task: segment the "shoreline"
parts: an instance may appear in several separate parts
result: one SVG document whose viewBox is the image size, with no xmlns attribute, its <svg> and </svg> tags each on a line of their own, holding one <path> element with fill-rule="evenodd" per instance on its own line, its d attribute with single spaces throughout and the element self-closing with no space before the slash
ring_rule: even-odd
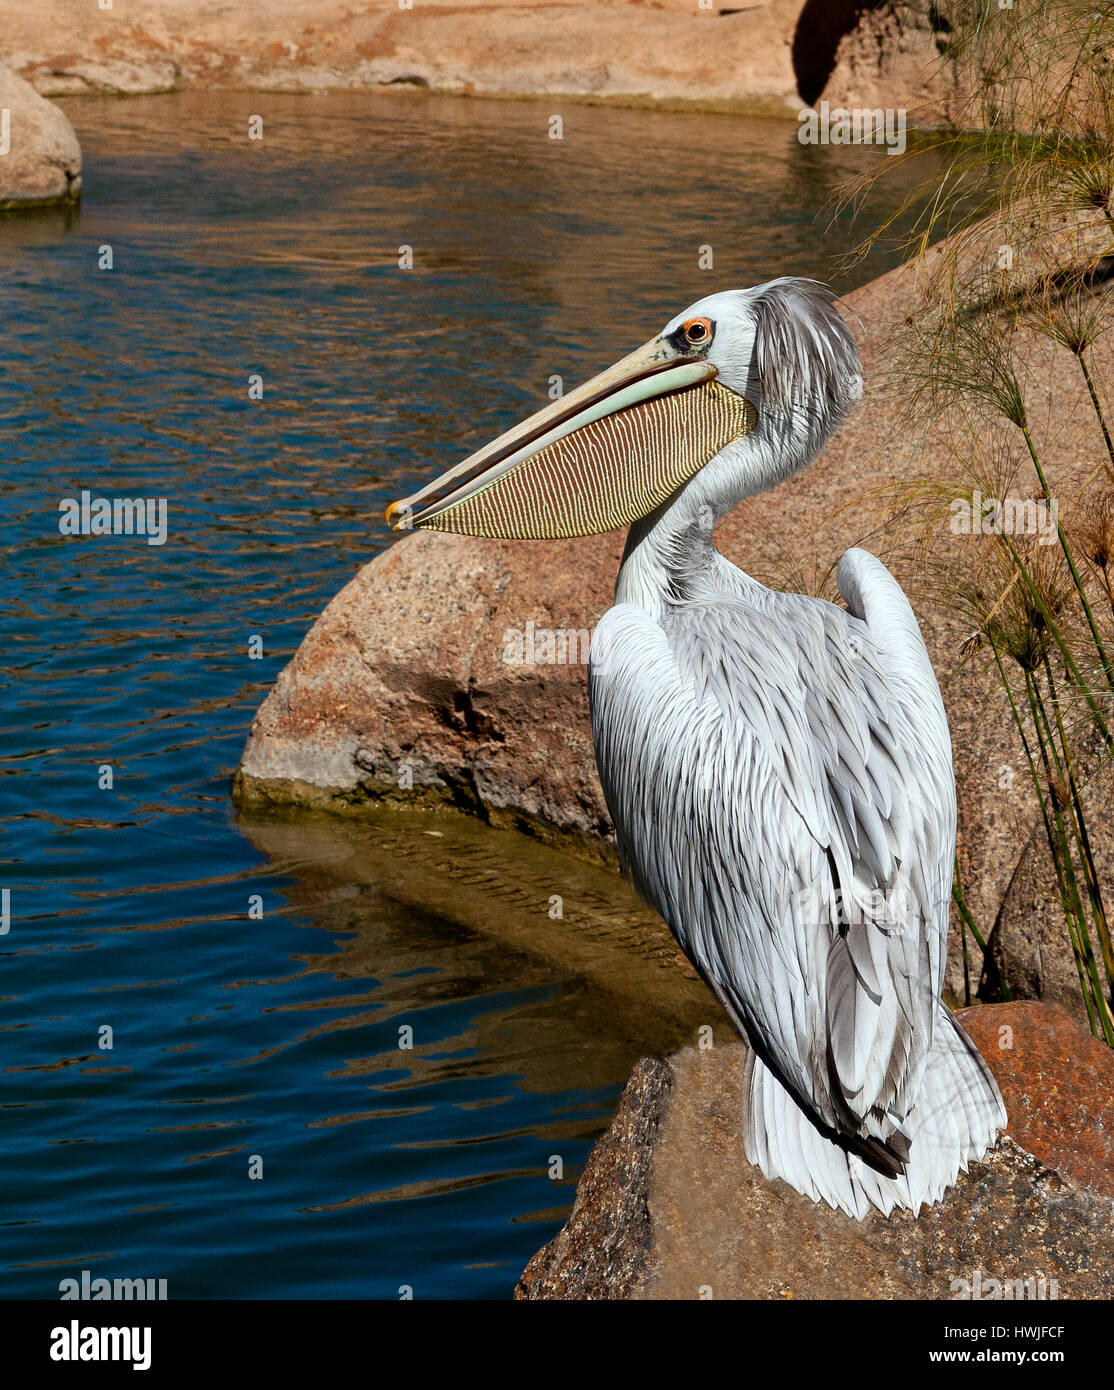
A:
<svg viewBox="0 0 1114 1390">
<path fill-rule="evenodd" d="M 787 116 L 827 98 L 834 107 L 905 109 L 908 124 L 934 127 L 945 119 L 955 93 L 933 8 L 923 1 L 826 15 L 801 0 L 767 0 L 745 8 L 706 8 L 695 0 L 539 0 L 470 4 L 452 0 L 374 0 L 355 9 L 339 0 L 258 0 L 253 4 L 215 6 L 203 0 L 129 0 L 126 12 L 92 7 L 77 15 L 67 0 L 41 0 L 39 7 L 12 16 L 4 34 L 2 58 L 43 96 L 160 94 L 191 89 L 292 92 L 418 89 L 443 94 L 528 99 L 710 114 Z"/>
<path fill-rule="evenodd" d="M 437 99 L 542 105 L 551 102 L 580 107 L 732 120 L 765 121 L 783 131 L 799 127 L 798 110 L 813 109 L 747 99 L 711 101 L 699 98 L 661 98 L 568 92 L 496 93 L 432 87 L 424 84 L 397 82 L 321 88 L 222 84 L 193 84 L 141 91 L 88 90 L 77 92 L 40 92 L 58 104 L 99 100 L 132 100 L 152 97 L 219 94 L 279 96 L 312 99 L 366 95 L 371 100 L 404 95 L 418 101 Z M 948 122 L 933 124 L 909 121 L 906 126 L 907 136 L 945 135 L 957 139 L 978 134 L 977 129 Z M 885 153 L 885 144 L 853 140 L 847 145 L 873 147 Z"/>
<path fill-rule="evenodd" d="M 434 87 L 426 83 L 396 82 L 344 85 L 324 87 L 213 83 L 209 84 L 184 84 L 146 90 L 41 90 L 40 94 L 55 102 L 110 100 L 126 101 L 157 96 L 220 94 L 284 96 L 312 99 L 365 95 L 372 99 L 402 95 L 421 102 L 430 98 L 527 104 L 558 102 L 577 106 L 732 119 L 765 120 L 784 128 L 798 124 L 796 108 L 776 102 L 745 98 L 714 101 L 697 97 L 657 98 L 650 94 L 632 96 L 555 91 L 504 93 Z M 942 127 L 909 124 L 909 131 L 933 132 Z"/>
</svg>

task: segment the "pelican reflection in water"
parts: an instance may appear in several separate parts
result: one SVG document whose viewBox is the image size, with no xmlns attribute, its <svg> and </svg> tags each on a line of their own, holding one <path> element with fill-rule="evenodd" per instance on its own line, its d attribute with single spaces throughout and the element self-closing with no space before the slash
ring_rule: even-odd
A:
<svg viewBox="0 0 1114 1390">
<path fill-rule="evenodd" d="M 777 484 L 811 462 L 862 389 L 858 352 L 828 289 L 812 281 L 784 277 L 748 290 L 711 294 L 675 318 L 652 341 L 389 510 L 393 525 L 503 538 L 570 538 L 630 526 L 614 600 L 593 637 L 588 686 L 599 774 L 626 867 L 749 1044 L 743 1127 L 747 1156 L 766 1174 L 854 1216 L 935 1202 L 1007 1122 L 1000 1094 L 985 1064 L 941 1000 L 955 843 L 956 797 L 946 713 L 916 619 L 900 587 L 881 562 L 860 548 L 843 554 L 836 578 L 846 609 L 817 598 L 769 590 L 727 561 L 714 546 L 713 525 L 742 499 Z"/>
</svg>

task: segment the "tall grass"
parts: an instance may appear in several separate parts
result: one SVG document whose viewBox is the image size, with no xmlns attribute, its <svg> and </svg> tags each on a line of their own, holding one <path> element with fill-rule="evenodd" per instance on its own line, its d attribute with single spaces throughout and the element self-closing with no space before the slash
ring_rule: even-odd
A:
<svg viewBox="0 0 1114 1390">
<path fill-rule="evenodd" d="M 890 231 L 901 212 L 913 221 L 907 250 L 919 262 L 921 310 L 906 324 L 895 364 L 911 425 L 951 444 L 945 467 L 911 485 L 916 501 L 933 511 L 938 525 L 959 500 L 978 512 L 978 498 L 1004 498 L 1012 488 L 1052 519 L 1043 538 L 1003 525 L 982 526 L 974 561 L 956 559 L 953 546 L 934 574 L 938 592 L 970 625 L 961 660 L 984 662 L 1005 697 L 1048 848 L 1050 885 L 1059 904 L 1092 1031 L 1114 1047 L 1114 949 L 1111 937 L 1112 884 L 1103 880 L 1095 851 L 1095 789 L 1114 761 L 1114 425 L 1095 351 L 1114 319 L 1114 5 L 1063 0 L 1029 0 L 1001 10 L 996 0 L 960 0 L 946 9 L 952 28 L 945 62 L 955 86 L 957 119 L 973 133 L 950 146 L 941 139 L 912 147 L 905 161 L 945 148 L 944 173 L 911 193 L 906 206 L 867 236 L 859 252 Z M 1031 413 L 1033 400 L 1066 359 L 1095 423 L 1098 448 L 1079 482 L 1055 476 Z M 961 925 L 967 993 L 970 997 L 969 935 L 987 961 L 988 943 L 967 903 L 957 866 L 954 895 Z M 896 161 L 890 160 L 846 191 L 847 200 L 859 201 Z"/>
</svg>

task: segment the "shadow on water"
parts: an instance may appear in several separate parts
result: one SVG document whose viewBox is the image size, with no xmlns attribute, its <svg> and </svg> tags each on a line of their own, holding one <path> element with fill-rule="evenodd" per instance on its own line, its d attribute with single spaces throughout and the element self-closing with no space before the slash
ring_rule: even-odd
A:
<svg viewBox="0 0 1114 1390">
<path fill-rule="evenodd" d="M 676 945 L 664 925 L 618 876 L 562 855 L 525 837 L 455 817 L 437 818 L 435 830 L 427 819 L 382 812 L 369 824 L 336 817 L 293 813 L 239 818 L 239 830 L 268 858 L 272 872 L 294 882 L 285 892 L 289 911 L 332 934 L 350 934 L 339 950 L 315 963 L 338 978 L 376 979 L 381 1023 L 443 999 L 474 999 L 494 981 L 523 990 L 557 986 L 564 994 L 560 1009 L 537 1009 L 478 1015 L 470 1040 L 477 1049 L 476 1067 L 501 1067 L 510 1055 L 519 1059 L 525 1091 L 559 1093 L 573 1086 L 594 1090 L 625 1080 L 633 1050 L 671 1050 L 690 1037 L 697 1024 L 726 1022 L 712 996 L 680 964 Z M 375 1073 L 383 1059 L 363 1060 L 353 1071 Z M 389 1060 L 400 1061 L 394 1039 Z"/>
</svg>

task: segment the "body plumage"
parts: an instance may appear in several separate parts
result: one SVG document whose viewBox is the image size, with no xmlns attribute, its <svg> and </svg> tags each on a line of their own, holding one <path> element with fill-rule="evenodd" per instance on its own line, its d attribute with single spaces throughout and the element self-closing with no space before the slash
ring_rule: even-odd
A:
<svg viewBox="0 0 1114 1390">
<path fill-rule="evenodd" d="M 589 690 L 597 764 L 625 866 L 644 897 L 656 908 L 751 1048 L 741 1114 L 748 1156 L 767 1175 L 856 1216 L 934 1202 L 993 1142 L 1007 1120 L 997 1088 L 983 1060 L 942 1002 L 956 826 L 955 786 L 945 708 L 913 610 L 886 566 L 862 549 L 845 552 L 836 578 L 845 606 L 767 588 L 728 562 L 714 546 L 714 523 L 741 500 L 807 467 L 862 391 L 857 349 L 828 289 L 808 280 L 783 279 L 706 297 L 672 320 L 656 339 L 391 509 L 399 525 L 510 536 L 577 535 L 631 522 L 613 606 L 592 637 Z"/>
</svg>

